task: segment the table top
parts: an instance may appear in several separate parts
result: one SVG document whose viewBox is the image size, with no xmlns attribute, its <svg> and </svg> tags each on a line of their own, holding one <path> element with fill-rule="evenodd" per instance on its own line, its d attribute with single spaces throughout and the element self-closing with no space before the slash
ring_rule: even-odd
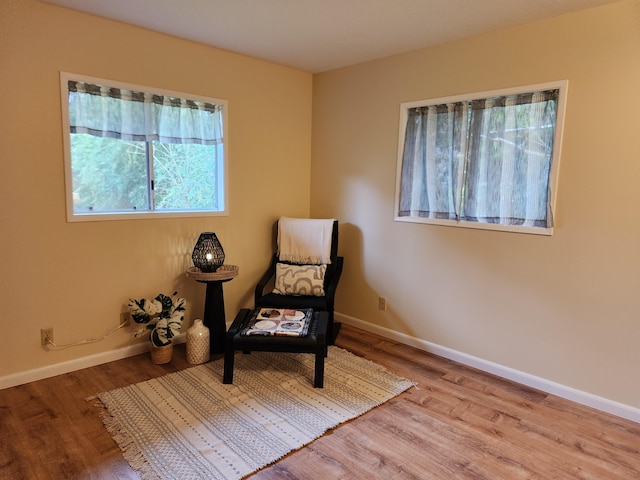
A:
<svg viewBox="0 0 640 480">
<path fill-rule="evenodd" d="M 196 267 L 191 267 L 186 271 L 186 276 L 200 282 L 227 281 L 232 279 L 238 275 L 239 270 L 238 266 L 232 265 L 227 265 L 223 264 L 214 272 L 203 272 Z"/>
<path fill-rule="evenodd" d="M 259 350 L 263 347 L 267 351 L 292 351 L 303 352 L 305 347 L 326 346 L 327 342 L 328 312 L 324 311 L 314 311 L 307 335 L 303 336 L 250 335 L 246 336 L 240 333 L 246 322 L 250 321 L 252 314 L 255 310 L 241 308 L 229 329 L 227 336 L 231 339 L 235 349 L 241 349 L 243 346 L 249 348 Z M 284 349 L 278 350 L 272 348 L 278 346 Z"/>
</svg>

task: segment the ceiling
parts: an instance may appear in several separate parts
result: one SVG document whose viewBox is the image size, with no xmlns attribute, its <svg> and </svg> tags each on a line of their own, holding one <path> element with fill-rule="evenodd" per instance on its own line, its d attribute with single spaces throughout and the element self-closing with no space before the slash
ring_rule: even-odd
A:
<svg viewBox="0 0 640 480">
<path fill-rule="evenodd" d="M 618 1 L 614 0 L 179 0 L 40 0 L 46 2 L 199 42 L 312 73 L 317 73 L 450 41 L 472 35 Z"/>
</svg>

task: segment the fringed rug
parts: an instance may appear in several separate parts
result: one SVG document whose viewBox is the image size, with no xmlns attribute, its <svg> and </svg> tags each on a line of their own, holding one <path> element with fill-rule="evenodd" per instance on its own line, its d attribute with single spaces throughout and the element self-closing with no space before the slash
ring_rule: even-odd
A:
<svg viewBox="0 0 640 480">
<path fill-rule="evenodd" d="M 122 450 L 125 458 L 144 480 L 159 479 L 240 479 L 276 461 L 288 453 L 305 445 L 341 423 L 358 416 L 394 397 L 413 385 L 410 381 L 390 373 L 380 366 L 331 345 L 325 364 L 324 389 L 313 389 L 314 355 L 306 354 L 254 352 L 249 355 L 236 354 L 233 385 L 222 384 L 223 359 L 97 395 L 107 411 L 103 414 L 103 422 Z"/>
</svg>

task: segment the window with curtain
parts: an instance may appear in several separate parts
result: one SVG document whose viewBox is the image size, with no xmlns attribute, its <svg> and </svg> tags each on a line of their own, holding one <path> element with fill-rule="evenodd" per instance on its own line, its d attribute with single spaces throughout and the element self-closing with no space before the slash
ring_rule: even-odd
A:
<svg viewBox="0 0 640 480">
<path fill-rule="evenodd" d="M 224 132 L 226 125 L 226 101 L 71 74 L 61 73 L 61 80 L 67 195 L 67 219 L 72 221 L 164 216 L 190 216 L 226 214 L 226 170 Z"/>
<path fill-rule="evenodd" d="M 554 207 L 567 82 L 563 81 L 514 89 L 401 104 L 396 204 L 396 220 L 414 222 L 552 235 L 554 224 Z"/>
</svg>

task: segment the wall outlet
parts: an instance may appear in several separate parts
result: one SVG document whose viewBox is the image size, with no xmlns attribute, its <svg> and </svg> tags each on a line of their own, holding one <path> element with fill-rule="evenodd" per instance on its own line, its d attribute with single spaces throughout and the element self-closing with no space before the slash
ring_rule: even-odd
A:
<svg viewBox="0 0 640 480">
<path fill-rule="evenodd" d="M 49 327 L 51 328 L 47 328 L 41 329 L 41 345 L 45 346 L 49 344 L 49 342 L 53 342 L 53 327 Z"/>
<path fill-rule="evenodd" d="M 387 299 L 384 297 L 379 297 L 379 299 L 378 306 L 379 310 L 386 311 L 387 309 Z"/>
</svg>

